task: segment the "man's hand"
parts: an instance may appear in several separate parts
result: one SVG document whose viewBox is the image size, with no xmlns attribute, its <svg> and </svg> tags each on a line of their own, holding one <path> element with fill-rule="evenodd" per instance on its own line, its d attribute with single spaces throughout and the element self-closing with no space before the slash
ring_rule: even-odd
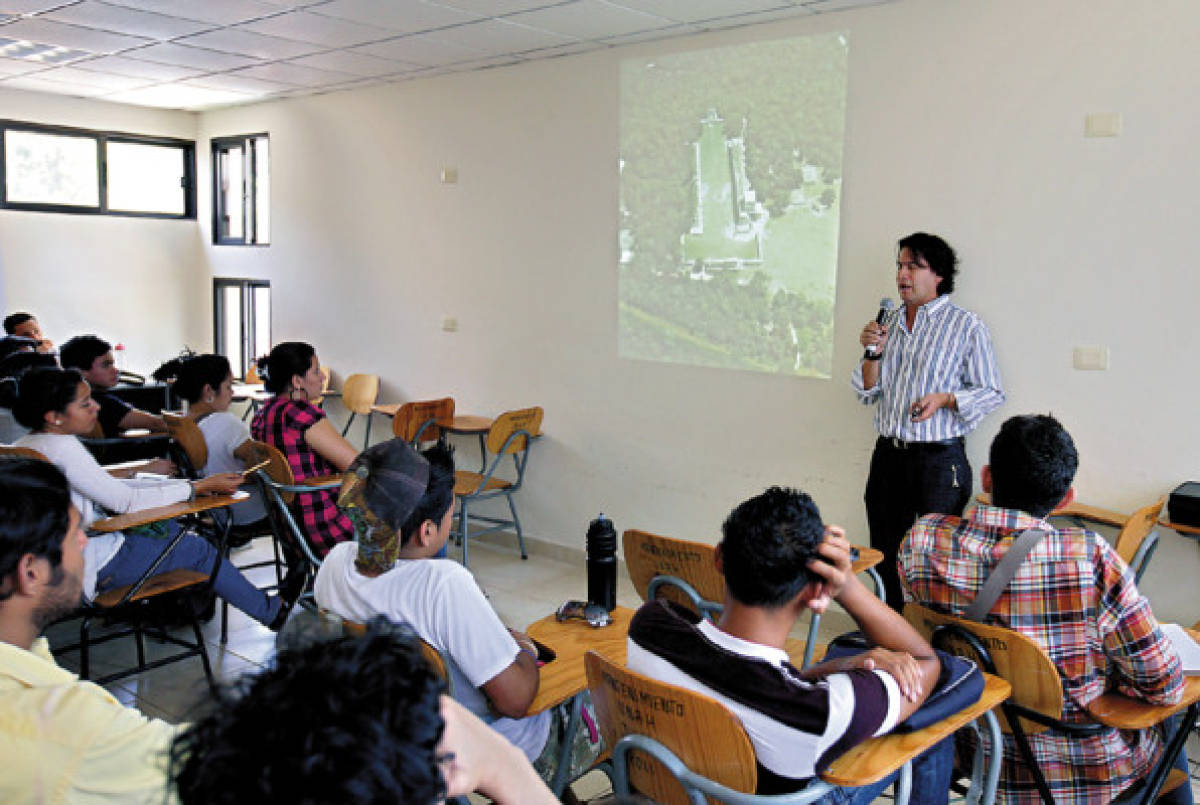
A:
<svg viewBox="0 0 1200 805">
<path fill-rule="evenodd" d="M 865 349 L 874 346 L 874 354 L 878 355 L 882 353 L 888 339 L 888 328 L 884 325 L 878 323 L 873 320 L 865 325 L 860 335 L 860 343 Z"/>
<path fill-rule="evenodd" d="M 808 562 L 807 569 L 822 582 L 823 590 L 808 603 L 809 608 L 818 613 L 823 613 L 831 600 L 837 599 L 847 584 L 854 579 L 852 570 L 851 547 L 841 527 L 834 525 L 827 525 L 825 531 L 825 537 L 817 551 L 821 559 L 815 557 Z"/>
<path fill-rule="evenodd" d="M 910 414 L 912 422 L 921 422 L 930 418 L 940 408 L 946 407 L 952 410 L 956 410 L 956 402 L 952 393 L 944 392 L 935 392 L 924 396 L 914 402 L 910 408 Z"/>
<path fill-rule="evenodd" d="M 903 651 L 896 651 L 878 647 L 848 659 L 852 662 L 846 666 L 847 670 L 857 668 L 865 670 L 883 670 L 895 679 L 903 695 L 911 701 L 918 701 L 922 692 L 922 674 L 920 665 L 912 655 Z"/>
</svg>

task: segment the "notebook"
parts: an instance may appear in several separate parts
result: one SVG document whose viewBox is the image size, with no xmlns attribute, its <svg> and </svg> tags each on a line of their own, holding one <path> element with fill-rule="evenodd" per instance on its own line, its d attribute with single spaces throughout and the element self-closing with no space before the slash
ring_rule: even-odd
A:
<svg viewBox="0 0 1200 805">
<path fill-rule="evenodd" d="M 1182 661 L 1185 675 L 1192 676 L 1200 676 L 1200 646 L 1183 627 L 1177 624 L 1163 623 L 1161 627 L 1163 632 L 1174 645 Z"/>
</svg>

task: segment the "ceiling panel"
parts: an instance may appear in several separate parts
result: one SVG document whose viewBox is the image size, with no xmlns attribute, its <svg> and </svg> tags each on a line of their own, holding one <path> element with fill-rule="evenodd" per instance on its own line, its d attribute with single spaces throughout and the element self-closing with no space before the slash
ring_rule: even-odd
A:
<svg viewBox="0 0 1200 805">
<path fill-rule="evenodd" d="M 740 15 L 752 12 L 772 10 L 793 5 L 787 0 L 613 0 L 613 4 L 628 8 L 646 12 L 680 22 L 688 22 Z"/>
<path fill-rule="evenodd" d="M 106 0 L 113 4 L 189 19 L 224 25 L 230 25 L 280 12 L 279 6 L 255 0 Z"/>
<path fill-rule="evenodd" d="M 23 39 L 38 43 L 61 46 L 89 51 L 93 53 L 111 53 L 147 44 L 153 41 L 144 38 L 111 33 L 57 22 L 39 17 L 22 19 L 0 26 L 0 36 Z"/>
<path fill-rule="evenodd" d="M 341 83 L 362 78 L 351 74 L 318 69 L 282 62 L 259 65 L 241 70 L 238 74 L 262 79 L 300 86 L 318 87 Z"/>
<path fill-rule="evenodd" d="M 395 36 L 395 31 L 380 27 L 364 25 L 359 23 L 332 17 L 322 16 L 305 11 L 293 11 L 242 25 L 238 28 L 274 36 L 331 47 L 341 48 L 383 39 Z"/>
<path fill-rule="evenodd" d="M 0 76 L 11 76 L 20 75 L 45 69 L 46 65 L 36 63 L 28 60 L 12 59 L 0 57 Z"/>
<path fill-rule="evenodd" d="M 103 94 L 108 91 L 101 88 L 70 84 L 40 79 L 35 75 L 25 75 L 0 79 L 0 88 L 9 88 L 56 94 L 62 94 L 79 97 L 95 97 Z"/>
<path fill-rule="evenodd" d="M 482 16 L 499 16 L 539 8 L 544 8 L 561 4 L 564 0 L 427 0 L 430 4 L 443 6 L 470 12 Z M 565 0 L 571 3 L 574 0 Z"/>
<path fill-rule="evenodd" d="M 570 37 L 500 19 L 491 19 L 441 30 L 433 34 L 438 40 L 466 47 L 486 56 L 517 53 L 524 51 L 561 45 L 576 41 L 575 37 Z"/>
<path fill-rule="evenodd" d="M 440 40 L 430 34 L 414 34 L 379 43 L 364 46 L 352 49 L 353 51 L 430 67 L 439 66 L 480 58 L 486 55 L 470 48 Z"/>
<path fill-rule="evenodd" d="M 104 56 L 78 63 L 74 66 L 122 75 L 151 79 L 158 81 L 174 81 L 198 75 L 203 71 L 195 68 L 153 62 L 121 56 Z"/>
<path fill-rule="evenodd" d="M 252 77 L 240 71 L 236 72 L 214 74 L 179 82 L 180 86 L 241 92 L 260 96 L 293 90 L 295 85 L 274 82 Z"/>
<path fill-rule="evenodd" d="M 524 24 L 551 31 L 578 39 L 596 39 L 673 26 L 678 24 L 673 20 L 616 6 L 596 0 L 581 0 L 577 2 L 508 16 L 506 21 Z"/>
<path fill-rule="evenodd" d="M 235 69 L 259 63 L 257 59 L 171 43 L 161 43 L 124 54 L 130 57 L 169 64 L 195 68 L 207 71 L 214 71 Z"/>
<path fill-rule="evenodd" d="M 249 102 L 255 100 L 255 96 L 245 93 L 175 84 L 154 86 L 108 94 L 105 99 L 117 102 L 148 106 L 193 110 L 208 107 Z"/>
<path fill-rule="evenodd" d="M 49 12 L 40 18 L 100 29 L 112 32 L 118 32 L 162 40 L 196 33 L 210 28 L 212 24 L 152 13 L 89 0 Z"/>
<path fill-rule="evenodd" d="M 2 0 L 0 7 L 4 12 L 20 14 L 31 14 L 62 6 L 64 4 L 63 0 Z"/>
<path fill-rule="evenodd" d="M 110 91 L 132 89 L 154 83 L 153 79 L 125 76 L 116 74 L 93 71 L 71 66 L 51 69 L 37 74 L 37 78 L 98 88 Z"/>
<path fill-rule="evenodd" d="M 391 0 L 385 4 L 374 0 L 333 0 L 310 9 L 313 13 L 384 27 L 399 33 L 412 33 L 431 30 L 478 20 L 487 15 L 464 11 L 414 0 Z"/>
<path fill-rule="evenodd" d="M 177 41 L 181 44 L 207 48 L 237 55 L 255 57 L 262 59 L 286 59 L 308 54 L 320 50 L 318 46 L 293 40 L 264 35 L 245 30 L 226 28 L 183 38 Z"/>
<path fill-rule="evenodd" d="M 338 71 L 360 76 L 379 76 L 411 71 L 415 65 L 410 63 L 370 56 L 350 51 L 341 50 L 307 56 L 289 61 L 303 66 L 326 70 Z"/>
</svg>

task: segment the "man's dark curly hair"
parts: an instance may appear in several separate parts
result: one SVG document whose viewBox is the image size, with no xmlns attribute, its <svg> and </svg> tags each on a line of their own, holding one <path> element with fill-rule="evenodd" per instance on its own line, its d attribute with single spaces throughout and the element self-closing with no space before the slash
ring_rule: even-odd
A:
<svg viewBox="0 0 1200 805">
<path fill-rule="evenodd" d="M 1024 511 L 1036 517 L 1044 517 L 1062 500 L 1071 486 L 1078 468 L 1078 454 L 1071 436 L 1054 417 L 1047 415 L 1022 415 L 1009 418 L 1001 427 L 990 448 L 989 461 L 994 505 Z"/>
<path fill-rule="evenodd" d="M 14 588 L 9 582 L 16 572 L 20 558 L 27 554 L 47 559 L 56 580 L 62 572 L 62 545 L 68 531 L 70 503 L 69 488 L 64 474 L 54 465 L 38 459 L 0 456 L 0 603 L 10 597 Z"/>
<path fill-rule="evenodd" d="M 796 596 L 812 578 L 806 564 L 815 554 L 824 537 L 824 528 L 818 508 L 809 495 L 797 490 L 775 486 L 737 506 L 723 523 L 721 549 L 725 580 L 733 597 L 743 604 L 770 608 L 782 606 Z"/>
<path fill-rule="evenodd" d="M 942 278 L 937 290 L 939 296 L 952 293 L 955 287 L 955 277 L 958 272 L 958 259 L 954 250 L 944 239 L 928 233 L 917 232 L 898 240 L 897 253 L 907 247 L 915 257 L 924 259 L 933 273 Z"/>
<path fill-rule="evenodd" d="M 171 750 L 171 775 L 182 803 L 255 803 L 261 805 L 272 803 L 439 803 L 446 792 L 437 749 L 444 727 L 439 701 L 443 683 L 422 656 L 416 637 L 380 617 L 370 622 L 365 637 L 344 637 L 283 648 L 270 668 L 255 676 L 247 676 L 218 694 L 213 710 L 177 736 Z"/>
</svg>

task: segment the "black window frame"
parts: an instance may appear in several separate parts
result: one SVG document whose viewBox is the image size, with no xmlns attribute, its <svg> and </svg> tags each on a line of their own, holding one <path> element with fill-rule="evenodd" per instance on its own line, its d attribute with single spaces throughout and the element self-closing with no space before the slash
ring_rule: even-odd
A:
<svg viewBox="0 0 1200 805">
<path fill-rule="evenodd" d="M 241 288 L 241 310 L 237 313 L 240 324 L 239 341 L 242 352 L 243 378 L 248 368 L 254 365 L 258 356 L 253 354 L 252 335 L 255 329 L 255 307 L 253 303 L 253 288 L 266 288 L 269 293 L 271 286 L 270 280 L 243 278 L 215 277 L 213 281 L 213 348 L 215 353 L 229 357 L 222 349 L 225 318 L 229 313 L 225 308 L 222 291 L 229 287 Z M 267 327 L 269 336 L 273 330 L 268 316 Z M 242 376 L 234 379 L 240 381 Z M 268 342 L 273 343 L 270 336 Z"/>
<path fill-rule="evenodd" d="M 256 183 L 256 172 L 258 151 L 253 142 L 260 138 L 270 141 L 269 133 L 265 132 L 211 138 L 212 210 L 212 236 L 214 245 L 234 245 L 260 247 L 270 247 L 270 240 L 263 242 L 258 240 L 257 197 L 259 189 Z M 242 198 L 243 234 L 239 237 L 227 236 L 228 227 L 224 225 L 225 216 L 224 195 L 221 191 L 220 167 L 222 154 L 235 147 L 243 149 L 244 161 L 242 175 L 243 187 Z"/>
<path fill-rule="evenodd" d="M 182 220 L 193 220 L 197 218 L 195 141 L 179 138 L 45 124 L 5 119 L 0 119 L 0 209 L 20 211 Z M 7 198 L 7 154 L 6 139 L 8 131 L 19 131 L 95 139 L 97 146 L 97 170 L 99 201 L 97 206 L 46 203 L 12 202 Z M 107 146 L 109 142 L 153 145 L 181 148 L 183 157 L 184 213 L 176 213 L 112 210 L 108 206 Z"/>
</svg>

